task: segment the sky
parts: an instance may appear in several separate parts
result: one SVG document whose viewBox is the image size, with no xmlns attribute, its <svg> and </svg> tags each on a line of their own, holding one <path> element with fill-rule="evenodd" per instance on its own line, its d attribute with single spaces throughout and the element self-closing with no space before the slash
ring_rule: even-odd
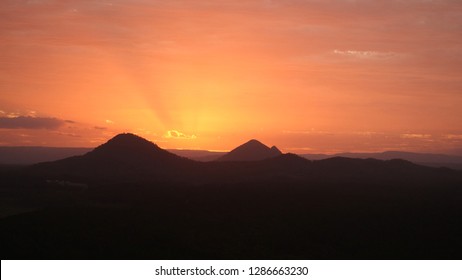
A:
<svg viewBox="0 0 462 280">
<path fill-rule="evenodd" d="M 277 145 L 283 152 L 304 153 L 373 152 L 389 150 L 462 154 L 462 2 L 458 0 L 335 0 L 240 1 L 230 0 L 204 1 L 109 0 L 99 1 L 77 0 L 2 0 L 0 7 L 0 146 L 44 146 L 93 147 L 103 143 L 118 133 L 131 132 L 146 138 L 165 148 L 229 150 L 255 137 L 268 145 Z"/>
</svg>

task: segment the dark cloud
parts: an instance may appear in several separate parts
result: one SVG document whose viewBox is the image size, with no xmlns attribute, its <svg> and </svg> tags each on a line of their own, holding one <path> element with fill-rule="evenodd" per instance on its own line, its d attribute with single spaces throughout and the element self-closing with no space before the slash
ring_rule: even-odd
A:
<svg viewBox="0 0 462 280">
<path fill-rule="evenodd" d="M 55 118 L 39 117 L 23 116 L 19 116 L 17 117 L 0 117 L 0 128 L 15 129 L 57 129 L 69 121 L 62 120 Z"/>
<path fill-rule="evenodd" d="M 105 127 L 95 126 L 94 129 L 101 130 L 105 130 L 108 128 Z"/>
</svg>

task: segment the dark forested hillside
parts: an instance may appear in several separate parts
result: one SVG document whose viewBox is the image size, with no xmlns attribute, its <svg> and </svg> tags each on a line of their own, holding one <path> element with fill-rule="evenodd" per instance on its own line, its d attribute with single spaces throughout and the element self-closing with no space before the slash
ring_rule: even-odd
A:
<svg viewBox="0 0 462 280">
<path fill-rule="evenodd" d="M 2 259 L 215 259 L 461 259 L 462 173 L 456 170 L 420 166 L 403 160 L 352 159 L 339 157 L 316 161 L 310 161 L 291 154 L 284 154 L 263 160 L 240 162 L 196 162 L 168 153 L 150 142 L 130 134 L 120 135 L 85 155 L 25 168 L 4 168 L 0 173 L 2 201 L 0 225 Z"/>
</svg>

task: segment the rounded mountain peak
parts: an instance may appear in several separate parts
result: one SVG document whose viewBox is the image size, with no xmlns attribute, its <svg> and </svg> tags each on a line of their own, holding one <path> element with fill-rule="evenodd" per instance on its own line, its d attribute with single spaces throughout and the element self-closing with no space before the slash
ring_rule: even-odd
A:
<svg viewBox="0 0 462 280">
<path fill-rule="evenodd" d="M 125 150 L 134 150 L 140 151 L 154 149 L 160 149 L 156 144 L 141 137 L 131 133 L 122 133 L 115 136 L 109 140 L 105 143 L 95 149 L 96 150 L 118 150 L 116 151 Z"/>
<path fill-rule="evenodd" d="M 107 143 L 118 144 L 123 144 L 121 143 L 127 144 L 148 143 L 154 144 L 153 143 L 141 137 L 131 133 L 122 133 L 120 134 L 119 134 L 110 139 Z"/>
<path fill-rule="evenodd" d="M 89 153 L 92 157 L 103 158 L 116 158 L 124 160 L 146 159 L 170 157 L 174 157 L 175 156 L 157 146 L 156 144 L 132 133 L 123 133 L 115 136 L 105 143 L 99 146 Z"/>
</svg>

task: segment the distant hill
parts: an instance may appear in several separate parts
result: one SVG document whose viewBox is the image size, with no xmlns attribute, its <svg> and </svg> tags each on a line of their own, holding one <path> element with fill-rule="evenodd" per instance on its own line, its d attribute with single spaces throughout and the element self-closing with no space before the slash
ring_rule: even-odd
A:
<svg viewBox="0 0 462 280">
<path fill-rule="evenodd" d="M 41 162 L 54 161 L 77 155 L 82 155 L 92 150 L 92 148 L 74 148 L 62 147 L 39 147 L 17 146 L 12 147 L 0 147 L 0 164 L 25 165 L 29 165 Z"/>
<path fill-rule="evenodd" d="M 226 154 L 226 152 L 220 152 L 204 150 L 196 150 L 174 149 L 169 149 L 166 151 L 168 151 L 177 155 L 201 162 L 213 161 Z"/>
<path fill-rule="evenodd" d="M 29 146 L 0 146 L 0 164 L 9 165 L 30 165 L 38 163 L 54 161 L 74 156 L 82 155 L 93 150 L 95 148 L 79 147 L 51 147 Z M 213 161 L 227 153 L 225 152 L 219 152 L 202 150 L 167 149 L 169 152 L 180 156 L 199 161 Z"/>
<path fill-rule="evenodd" d="M 256 161 L 271 158 L 278 156 L 282 154 L 278 148 L 274 146 L 270 148 L 257 140 L 253 139 L 239 146 L 228 153 L 217 159 L 217 161 Z"/>
<path fill-rule="evenodd" d="M 379 153 L 340 153 L 331 155 L 325 154 L 302 154 L 301 156 L 307 159 L 312 160 L 318 160 L 336 157 L 359 158 L 363 159 L 372 158 L 382 160 L 401 159 L 413 162 L 414 163 L 434 167 L 446 167 L 456 169 L 462 169 L 462 156 L 453 156 L 441 154 L 422 153 L 418 153 L 395 151 L 386 151 Z"/>
</svg>

